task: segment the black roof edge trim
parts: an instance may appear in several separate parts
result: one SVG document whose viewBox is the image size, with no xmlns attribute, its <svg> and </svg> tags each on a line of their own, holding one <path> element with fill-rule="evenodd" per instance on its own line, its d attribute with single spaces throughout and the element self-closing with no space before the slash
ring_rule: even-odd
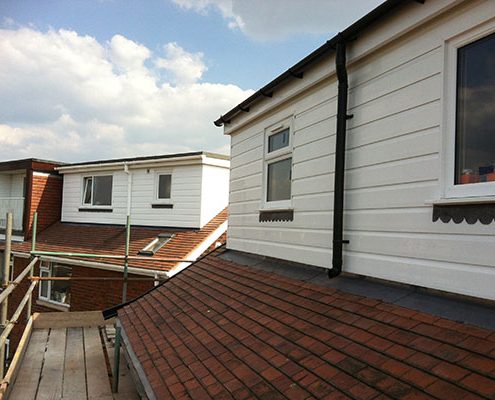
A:
<svg viewBox="0 0 495 400">
<path fill-rule="evenodd" d="M 87 161 L 67 164 L 61 165 L 61 167 L 73 167 L 89 165 L 103 165 L 111 163 L 127 162 L 140 161 L 151 161 L 155 160 L 179 158 L 193 156 L 199 156 L 203 155 L 211 158 L 215 158 L 225 160 L 230 160 L 230 157 L 227 155 L 211 152 L 205 151 L 197 151 L 195 152 L 190 152 L 178 153 L 166 154 L 147 156 L 141 156 L 124 158 L 120 158 L 100 160 Z"/>
<path fill-rule="evenodd" d="M 355 40 L 358 33 L 365 29 L 385 15 L 394 8 L 402 4 L 408 3 L 412 1 L 424 4 L 425 0 L 386 0 L 367 14 L 333 37 L 286 71 L 280 75 L 222 116 L 214 121 L 214 125 L 218 127 L 231 122 L 231 119 L 244 109 L 248 108 L 258 98 L 266 96 L 264 93 L 272 93 L 275 87 L 289 79 L 293 79 L 295 74 L 303 73 L 305 69 L 312 63 L 318 60 L 325 54 L 335 50 L 336 43 L 342 40 L 348 41 Z"/>
</svg>

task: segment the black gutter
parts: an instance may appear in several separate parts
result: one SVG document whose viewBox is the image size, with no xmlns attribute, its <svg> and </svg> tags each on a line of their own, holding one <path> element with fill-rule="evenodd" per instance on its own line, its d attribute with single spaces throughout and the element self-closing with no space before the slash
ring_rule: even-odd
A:
<svg viewBox="0 0 495 400">
<path fill-rule="evenodd" d="M 334 51 L 338 41 L 341 40 L 350 41 L 355 39 L 358 33 L 364 30 L 387 14 L 392 10 L 398 6 L 413 1 L 423 4 L 425 0 L 387 0 L 340 33 L 329 40 L 324 44 L 259 90 L 216 120 L 215 119 L 214 124 L 219 127 L 226 123 L 230 123 L 231 119 L 241 112 L 248 110 L 250 105 L 260 98 L 267 97 L 271 97 L 275 88 L 291 79 L 302 78 L 301 74 L 313 63 L 323 58 L 328 54 Z"/>
<path fill-rule="evenodd" d="M 344 194 L 345 164 L 346 130 L 347 119 L 351 117 L 347 115 L 348 95 L 348 78 L 346 66 L 346 43 L 344 38 L 341 37 L 336 46 L 336 57 L 335 61 L 338 80 L 337 114 L 336 133 L 335 168 L 334 173 L 334 197 L 333 222 L 332 269 L 328 269 L 328 277 L 333 278 L 339 275 L 342 271 L 343 257 L 342 257 L 343 243 L 349 242 L 343 240 L 343 216 Z"/>
</svg>

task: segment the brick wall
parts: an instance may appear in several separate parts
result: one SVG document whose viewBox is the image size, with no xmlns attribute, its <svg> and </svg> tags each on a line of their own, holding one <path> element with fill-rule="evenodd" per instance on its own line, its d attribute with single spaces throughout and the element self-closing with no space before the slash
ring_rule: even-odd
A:
<svg viewBox="0 0 495 400">
<path fill-rule="evenodd" d="M 75 281 L 71 282 L 71 311 L 87 311 L 102 310 L 121 303 L 122 295 L 122 281 L 108 281 L 99 280 L 95 281 Z M 72 273 L 74 277 L 122 277 L 122 273 L 113 271 L 109 271 L 85 267 L 73 266 Z M 30 284 L 29 279 L 24 279 L 9 297 L 9 304 L 8 319 L 11 317 L 20 303 Z M 27 314 L 25 309 L 19 320 L 19 323 L 15 326 L 10 335 L 10 357 L 12 357 L 22 336 L 25 326 Z M 127 299 L 130 300 L 141 295 L 153 287 L 153 281 L 130 281 L 128 284 L 128 294 Z M 53 312 L 58 310 L 36 304 L 38 298 L 39 288 L 39 284 L 33 292 L 33 312 Z M 29 259 L 15 258 L 14 273 L 14 279 L 29 263 Z M 35 268 L 34 275 L 39 277 L 39 262 Z M 129 277 L 139 277 L 130 273 Z"/>
<path fill-rule="evenodd" d="M 38 232 L 42 231 L 54 223 L 60 220 L 61 216 L 63 177 L 51 174 L 37 174 L 35 171 L 32 176 L 31 191 L 31 199 L 29 207 L 28 224 L 26 239 L 31 238 L 32 234 L 32 226 L 35 212 L 38 211 Z"/>
</svg>

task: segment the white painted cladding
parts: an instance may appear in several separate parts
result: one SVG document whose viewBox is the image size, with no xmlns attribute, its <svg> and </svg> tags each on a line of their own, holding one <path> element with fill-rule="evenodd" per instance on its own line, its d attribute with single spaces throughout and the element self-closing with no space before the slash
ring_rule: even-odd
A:
<svg viewBox="0 0 495 400">
<path fill-rule="evenodd" d="M 130 169 L 132 176 L 131 207 L 131 221 L 132 225 L 179 227 L 184 228 L 199 228 L 203 226 L 215 215 L 227 206 L 229 175 L 227 168 L 207 165 L 198 163 L 194 165 L 188 165 L 147 168 L 134 168 Z M 92 173 L 64 173 L 64 181 L 62 215 L 62 221 L 67 222 L 115 224 L 125 224 L 127 211 L 127 196 L 128 178 L 123 169 L 104 172 Z M 93 175 L 113 175 L 112 201 L 111 212 L 101 212 L 81 211 L 82 203 L 83 177 Z M 157 188 L 157 177 L 159 173 L 170 173 L 172 177 L 170 201 L 158 201 L 156 192 Z M 173 208 L 152 208 L 152 204 L 167 203 L 173 204 Z M 210 181 L 210 185 L 205 184 L 205 177 Z M 210 178 L 215 179 L 212 183 Z"/>
<path fill-rule="evenodd" d="M 495 225 L 432 222 L 432 207 L 429 201 L 442 198 L 441 163 L 443 132 L 442 128 L 445 40 L 495 18 L 495 2 L 439 0 L 422 5 L 412 2 L 406 9 L 366 34 L 362 34 L 349 48 L 349 113 L 355 117 L 348 121 L 346 164 L 344 236 L 350 243 L 344 246 L 344 271 L 495 300 Z M 225 127 L 226 133 L 231 134 L 231 173 L 228 242 L 228 248 L 325 267 L 331 267 L 333 188 L 337 82 L 333 73 L 335 61 L 331 57 L 305 72 L 304 79 L 292 81 L 274 92 L 274 98 L 251 106 L 251 111 L 235 118 L 232 124 Z M 263 191 L 263 141 L 265 129 L 290 116 L 294 119 L 293 145 L 292 198 L 295 219 L 291 222 L 259 222 Z M 429 15 L 437 15 L 426 22 L 420 22 Z M 400 29 L 408 35 L 396 35 Z"/>
</svg>

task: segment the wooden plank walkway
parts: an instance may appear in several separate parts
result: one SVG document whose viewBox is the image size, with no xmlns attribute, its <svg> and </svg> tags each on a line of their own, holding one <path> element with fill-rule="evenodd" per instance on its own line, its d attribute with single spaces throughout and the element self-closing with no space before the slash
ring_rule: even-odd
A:
<svg viewBox="0 0 495 400">
<path fill-rule="evenodd" d="M 98 328 L 94 327 L 74 328 L 34 329 L 26 353 L 8 400 L 23 400 L 27 399 L 40 400 L 47 399 L 51 400 L 60 399 L 89 400 L 113 400 L 105 358 Z"/>
</svg>

